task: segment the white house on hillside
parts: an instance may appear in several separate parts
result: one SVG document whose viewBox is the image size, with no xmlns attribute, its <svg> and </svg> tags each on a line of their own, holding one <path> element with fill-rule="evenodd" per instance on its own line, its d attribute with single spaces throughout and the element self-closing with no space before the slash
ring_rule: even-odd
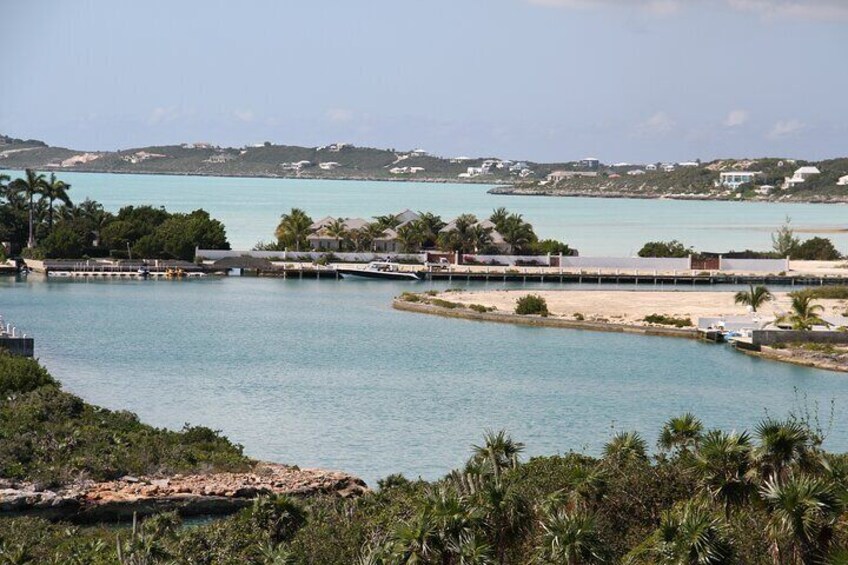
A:
<svg viewBox="0 0 848 565">
<path fill-rule="evenodd" d="M 837 185 L 842 186 L 848 186 L 848 174 L 844 176 L 839 178 L 837 184 Z"/>
<path fill-rule="evenodd" d="M 752 183 L 763 173 L 759 172 L 739 171 L 730 171 L 726 172 L 721 172 L 718 185 L 736 190 L 740 186 L 744 184 Z"/>
<path fill-rule="evenodd" d="M 785 177 L 784 188 L 794 188 L 801 184 L 803 184 L 806 180 L 815 175 L 821 174 L 821 172 L 816 166 L 805 166 L 796 170 L 792 177 Z"/>
</svg>

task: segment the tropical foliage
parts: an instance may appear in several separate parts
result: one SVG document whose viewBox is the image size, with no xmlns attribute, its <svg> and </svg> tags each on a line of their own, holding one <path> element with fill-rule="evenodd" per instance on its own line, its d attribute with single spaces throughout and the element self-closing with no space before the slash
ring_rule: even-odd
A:
<svg viewBox="0 0 848 565">
<path fill-rule="evenodd" d="M 812 303 L 814 299 L 813 295 L 805 292 L 793 293 L 791 299 L 791 308 L 790 312 L 778 318 L 777 324 L 789 324 L 793 330 L 811 330 L 814 325 L 826 325 L 826 322 L 819 315 L 825 311 L 822 305 Z"/>
<path fill-rule="evenodd" d="M 755 287 L 752 283 L 747 291 L 740 291 L 735 294 L 735 303 L 750 306 L 753 312 L 757 312 L 758 308 L 767 302 L 773 299 L 772 293 L 764 286 L 759 285 Z"/>
</svg>

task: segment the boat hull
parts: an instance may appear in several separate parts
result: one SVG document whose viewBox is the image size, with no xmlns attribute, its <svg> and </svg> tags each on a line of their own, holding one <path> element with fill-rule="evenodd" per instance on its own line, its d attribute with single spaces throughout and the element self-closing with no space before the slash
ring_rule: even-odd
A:
<svg viewBox="0 0 848 565">
<path fill-rule="evenodd" d="M 387 272 L 371 271 L 355 269 L 338 269 L 337 272 L 344 278 L 363 278 L 372 279 L 395 280 L 418 281 L 422 279 L 417 273 L 407 272 Z"/>
</svg>

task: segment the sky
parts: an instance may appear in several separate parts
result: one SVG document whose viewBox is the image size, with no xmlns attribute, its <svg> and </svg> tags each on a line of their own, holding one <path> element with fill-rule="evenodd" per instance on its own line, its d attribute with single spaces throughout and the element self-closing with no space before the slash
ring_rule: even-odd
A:
<svg viewBox="0 0 848 565">
<path fill-rule="evenodd" d="M 230 147 L 261 142 L 313 146 L 336 142 L 402 149 L 422 148 L 441 156 L 468 155 L 561 162 L 593 155 L 605 162 L 646 162 L 735 157 L 780 156 L 813 159 L 848 155 L 848 0 L 283 0 L 124 0 L 0 0 L 0 81 L 0 133 L 78 149 L 102 150 L 204 141 Z"/>
</svg>

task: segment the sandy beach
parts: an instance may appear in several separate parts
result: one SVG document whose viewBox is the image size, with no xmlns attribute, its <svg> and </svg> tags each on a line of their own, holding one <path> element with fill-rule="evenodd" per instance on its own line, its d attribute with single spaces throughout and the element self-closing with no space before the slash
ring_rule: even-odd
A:
<svg viewBox="0 0 848 565">
<path fill-rule="evenodd" d="M 735 292 L 729 291 L 690 292 L 686 291 L 639 291 L 617 290 L 578 291 L 566 290 L 494 290 L 492 291 L 452 292 L 440 294 L 441 298 L 466 305 L 477 304 L 497 308 L 498 312 L 510 313 L 514 311 L 517 299 L 528 294 L 536 294 L 545 298 L 551 316 L 573 319 L 576 314 L 581 314 L 586 320 L 635 325 L 645 325 L 644 318 L 652 313 L 681 318 L 689 317 L 695 325 L 699 317 L 742 316 L 748 313 L 746 306 L 734 304 Z M 774 293 L 774 300 L 761 307 L 759 311 L 764 316 L 779 315 L 789 310 L 791 300 L 788 293 Z M 846 300 L 816 300 L 830 313 L 843 313 L 846 309 Z"/>
</svg>

